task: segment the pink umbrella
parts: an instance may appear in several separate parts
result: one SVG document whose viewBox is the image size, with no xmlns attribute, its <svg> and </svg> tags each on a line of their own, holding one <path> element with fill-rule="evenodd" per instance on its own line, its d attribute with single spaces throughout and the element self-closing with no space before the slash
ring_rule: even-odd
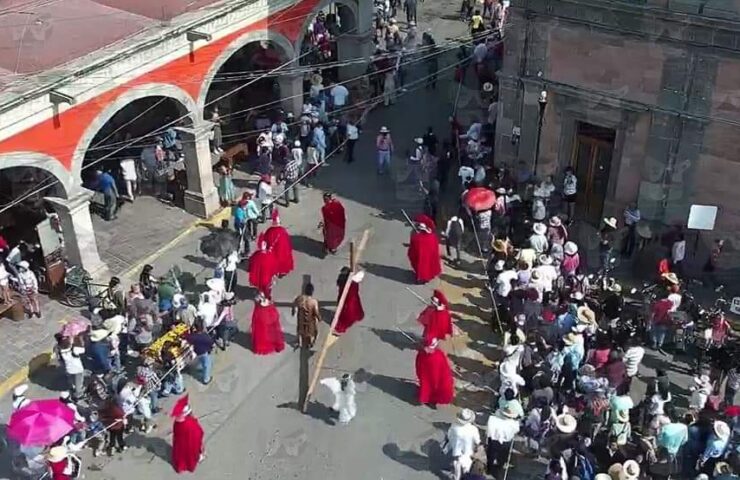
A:
<svg viewBox="0 0 740 480">
<path fill-rule="evenodd" d="M 61 332 L 63 336 L 69 337 L 73 337 L 78 335 L 85 331 L 90 327 L 91 323 L 89 320 L 83 317 L 74 317 L 65 324 L 62 328 Z"/>
<path fill-rule="evenodd" d="M 42 446 L 50 445 L 62 438 L 74 429 L 75 416 L 73 410 L 58 400 L 54 399 L 32 401 L 26 406 L 13 413 L 7 427 L 7 436 L 23 445 Z"/>
</svg>

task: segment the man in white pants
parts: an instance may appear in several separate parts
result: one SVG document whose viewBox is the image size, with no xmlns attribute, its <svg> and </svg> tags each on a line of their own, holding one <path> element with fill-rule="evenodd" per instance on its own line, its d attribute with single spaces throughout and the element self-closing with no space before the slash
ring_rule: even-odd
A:
<svg viewBox="0 0 740 480">
<path fill-rule="evenodd" d="M 475 413 L 469 409 L 462 409 L 457 416 L 457 423 L 451 426 L 447 433 L 443 450 L 451 455 L 453 460 L 453 476 L 454 480 L 460 480 L 463 474 L 468 472 L 472 465 L 472 458 L 476 449 L 481 442 L 479 430 L 473 423 L 475 419 Z"/>
</svg>

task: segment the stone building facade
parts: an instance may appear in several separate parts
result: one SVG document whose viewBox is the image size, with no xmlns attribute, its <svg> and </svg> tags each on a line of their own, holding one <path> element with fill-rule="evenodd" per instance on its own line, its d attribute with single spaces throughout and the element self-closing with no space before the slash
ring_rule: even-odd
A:
<svg viewBox="0 0 740 480">
<path fill-rule="evenodd" d="M 579 209 L 582 216 L 596 224 L 602 216 L 613 215 L 622 221 L 621 212 L 628 203 L 637 201 L 644 217 L 657 225 L 686 224 L 691 204 L 719 206 L 715 235 L 732 238 L 740 225 L 740 127 L 740 9 L 735 3 L 718 0 L 650 0 L 628 2 L 589 0 L 512 0 L 507 19 L 504 66 L 500 72 L 500 104 L 497 125 L 496 160 L 511 164 L 523 163 L 533 168 L 537 143 L 539 114 L 543 110 L 537 176 L 554 174 L 559 182 L 565 167 L 573 165 L 579 178 Z M 547 92 L 547 103 L 542 110 L 538 100 L 543 89 Z"/>
</svg>

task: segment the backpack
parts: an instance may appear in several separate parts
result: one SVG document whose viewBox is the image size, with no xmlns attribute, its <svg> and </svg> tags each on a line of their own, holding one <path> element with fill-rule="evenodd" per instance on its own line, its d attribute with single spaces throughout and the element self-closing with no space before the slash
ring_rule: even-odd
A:
<svg viewBox="0 0 740 480">
<path fill-rule="evenodd" d="M 574 451 L 573 458 L 573 466 L 570 470 L 574 476 L 578 477 L 581 480 L 594 480 L 595 476 L 595 470 L 593 465 L 588 459 L 588 458 L 581 454 Z"/>
</svg>

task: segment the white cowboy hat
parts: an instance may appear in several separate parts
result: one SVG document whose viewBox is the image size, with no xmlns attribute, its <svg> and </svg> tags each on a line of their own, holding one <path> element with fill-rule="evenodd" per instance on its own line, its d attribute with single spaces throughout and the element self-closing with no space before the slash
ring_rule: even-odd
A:
<svg viewBox="0 0 740 480">
<path fill-rule="evenodd" d="M 636 228 L 636 232 L 641 238 L 648 239 L 652 238 L 652 232 L 650 227 L 649 224 L 643 222 L 639 222 Z"/>
<path fill-rule="evenodd" d="M 230 301 L 234 299 L 235 297 L 235 293 L 233 292 L 225 292 L 224 296 L 224 300 Z"/>
<path fill-rule="evenodd" d="M 620 293 L 622 292 L 622 288 L 620 284 L 615 282 L 615 283 L 611 285 L 608 289 L 612 292 L 616 293 Z"/>
<path fill-rule="evenodd" d="M 709 384 L 710 382 L 710 377 L 705 374 L 694 378 L 694 382 L 697 384 Z"/>
<path fill-rule="evenodd" d="M 731 430 L 727 423 L 723 421 L 715 421 L 713 425 L 713 432 L 719 439 L 723 440 L 727 440 L 730 436 Z"/>
<path fill-rule="evenodd" d="M 616 229 L 617 227 L 617 219 L 614 217 L 608 217 L 603 219 L 604 224 L 611 227 L 612 228 Z"/>
<path fill-rule="evenodd" d="M 475 413 L 471 410 L 467 408 L 463 408 L 460 412 L 458 412 L 457 418 L 458 422 L 464 425 L 471 423 L 475 420 Z"/>
<path fill-rule="evenodd" d="M 547 231 L 547 230 L 546 226 L 542 223 L 538 223 L 533 224 L 533 229 L 534 233 L 540 235 L 544 235 Z"/>
<path fill-rule="evenodd" d="M 294 146 L 296 147 L 300 147 L 301 146 L 301 142 L 299 140 L 295 140 L 294 142 Z"/>
<path fill-rule="evenodd" d="M 22 384 L 16 387 L 15 387 L 13 391 L 13 395 L 17 397 L 22 396 L 26 393 L 29 387 L 27 384 Z"/>
<path fill-rule="evenodd" d="M 565 413 L 556 417 L 556 429 L 562 433 L 572 433 L 576 431 L 577 425 L 577 421 L 575 417 L 569 414 Z"/>
<path fill-rule="evenodd" d="M 561 218 L 557 216 L 554 216 L 549 219 L 549 224 L 554 227 L 559 227 L 562 225 L 562 221 Z"/>
<path fill-rule="evenodd" d="M 485 92 L 489 92 L 493 91 L 494 87 L 494 85 L 490 82 L 485 82 L 483 86 L 483 91 Z"/>
<path fill-rule="evenodd" d="M 578 248 L 577 244 L 571 241 L 569 241 L 564 244 L 563 250 L 565 254 L 570 255 L 574 255 L 578 252 Z"/>
<path fill-rule="evenodd" d="M 29 269 L 30 267 L 30 265 L 28 261 L 23 260 L 17 263 L 18 267 L 24 269 Z"/>
<path fill-rule="evenodd" d="M 389 129 L 385 126 L 382 126 L 380 129 L 380 133 L 389 133 Z"/>
<path fill-rule="evenodd" d="M 579 323 L 589 324 L 594 324 L 596 320 L 595 313 L 587 306 L 582 306 L 577 308 L 577 315 Z"/>
<path fill-rule="evenodd" d="M 220 278 L 212 278 L 206 281 L 206 285 L 210 290 L 217 291 L 221 291 L 225 290 L 225 283 L 224 279 Z"/>
<path fill-rule="evenodd" d="M 117 315 L 108 319 L 103 322 L 103 327 L 110 332 L 111 335 L 118 335 L 121 333 L 123 325 L 125 321 L 125 317 L 121 315 Z"/>
<path fill-rule="evenodd" d="M 620 479 L 627 480 L 631 480 L 639 478 L 640 472 L 640 467 L 638 463 L 634 460 L 628 460 L 623 463 L 622 468 L 619 475 Z"/>
<path fill-rule="evenodd" d="M 419 137 L 418 137 L 414 139 L 417 144 L 423 144 L 424 142 L 423 138 Z"/>
<path fill-rule="evenodd" d="M 611 476 L 607 473 L 598 473 L 594 478 L 594 480 L 612 480 Z"/>
<path fill-rule="evenodd" d="M 538 258 L 539 263 L 542 265 L 552 265 L 553 261 L 552 257 L 546 254 L 541 254 Z"/>
<path fill-rule="evenodd" d="M 584 299 L 584 295 L 583 292 L 579 291 L 575 291 L 571 296 L 572 299 L 578 301 L 582 300 Z"/>
<path fill-rule="evenodd" d="M 504 195 L 507 193 L 506 189 L 502 187 L 500 187 L 495 190 L 495 193 L 499 194 Z"/>
<path fill-rule="evenodd" d="M 49 462 L 54 463 L 60 462 L 66 458 L 68 454 L 67 448 L 63 446 L 58 446 L 51 448 L 47 456 Z"/>
<path fill-rule="evenodd" d="M 68 391 L 62 391 L 61 393 L 60 391 L 59 398 L 61 400 L 65 400 L 70 398 L 71 396 L 70 392 Z"/>
<path fill-rule="evenodd" d="M 96 329 L 98 330 L 93 330 L 90 334 L 90 340 L 94 342 L 96 342 L 100 341 L 104 339 L 110 335 L 109 331 L 105 329 Z"/>
</svg>

